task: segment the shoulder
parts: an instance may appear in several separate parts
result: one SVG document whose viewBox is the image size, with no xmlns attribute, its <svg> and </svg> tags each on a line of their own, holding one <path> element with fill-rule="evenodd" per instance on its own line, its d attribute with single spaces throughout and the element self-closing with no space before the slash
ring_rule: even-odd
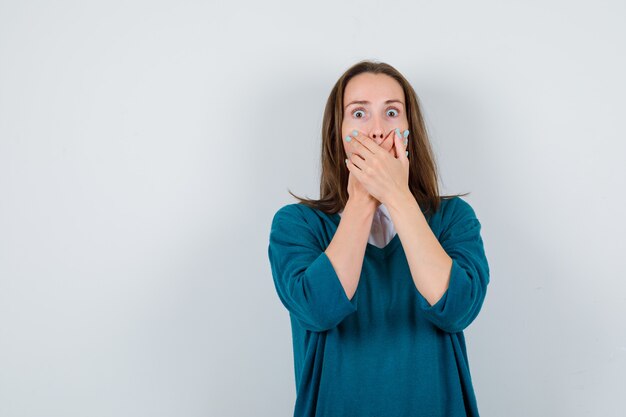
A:
<svg viewBox="0 0 626 417">
<path fill-rule="evenodd" d="M 459 196 L 455 196 L 448 199 L 441 199 L 441 206 L 442 216 L 445 216 L 451 219 L 457 219 L 461 217 L 476 217 L 475 211 L 468 201 Z"/>
<path fill-rule="evenodd" d="M 323 212 L 300 203 L 292 203 L 280 207 L 275 213 L 272 220 L 272 229 L 281 226 L 285 226 L 290 227 L 292 231 L 300 230 L 304 228 L 313 231 L 323 226 Z"/>
<path fill-rule="evenodd" d="M 324 238 L 328 233 L 323 218 L 322 212 L 318 210 L 299 203 L 292 203 L 280 207 L 275 213 L 272 220 L 270 230 L 270 243 L 277 243 L 304 246 L 309 247 L 320 248 L 324 246 Z"/>
<path fill-rule="evenodd" d="M 273 223 L 280 220 L 291 221 L 302 221 L 309 217 L 310 217 L 312 209 L 311 208 L 299 203 L 290 203 L 292 204 L 287 204 L 279 208 L 275 213 L 273 217 Z"/>
<path fill-rule="evenodd" d="M 471 204 L 461 197 L 455 196 L 448 199 L 442 199 L 440 208 L 441 216 L 441 224 L 443 231 L 442 235 L 448 235 L 451 233 L 456 233 L 469 230 L 470 229 L 476 229 L 480 230 L 481 226 L 475 211 Z"/>
</svg>

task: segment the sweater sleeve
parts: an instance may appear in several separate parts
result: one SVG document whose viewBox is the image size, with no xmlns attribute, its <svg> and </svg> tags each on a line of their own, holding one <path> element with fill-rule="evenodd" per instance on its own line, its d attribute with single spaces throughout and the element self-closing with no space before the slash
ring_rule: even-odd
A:
<svg viewBox="0 0 626 417">
<path fill-rule="evenodd" d="M 282 303 L 304 328 L 317 332 L 326 331 L 335 327 L 347 316 L 356 311 L 358 294 L 349 299 L 329 259 L 314 232 L 314 228 L 308 224 L 301 210 L 294 203 L 281 208 L 273 217 L 269 240 L 268 253 L 273 279 L 277 293 Z"/>
<path fill-rule="evenodd" d="M 444 331 L 452 333 L 459 332 L 468 327 L 477 316 L 482 306 L 490 279 L 488 262 L 485 253 L 482 238 L 480 234 L 481 225 L 470 205 L 466 202 L 457 197 L 457 205 L 454 216 L 449 225 L 440 237 L 440 243 L 445 251 L 452 259 L 449 286 L 445 293 L 432 307 L 427 300 L 417 291 L 420 305 L 423 312 L 431 322 Z"/>
</svg>

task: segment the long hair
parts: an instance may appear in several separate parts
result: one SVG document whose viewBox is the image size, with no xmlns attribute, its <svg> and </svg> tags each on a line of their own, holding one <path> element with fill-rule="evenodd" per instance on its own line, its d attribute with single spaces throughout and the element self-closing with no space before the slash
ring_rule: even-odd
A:
<svg viewBox="0 0 626 417">
<path fill-rule="evenodd" d="M 345 207 L 349 196 L 347 188 L 349 173 L 344 161 L 347 156 L 342 144 L 341 129 L 343 118 L 343 98 L 346 86 L 351 78 L 362 73 L 385 74 L 396 80 L 402 87 L 405 95 L 407 116 L 412 139 L 409 148 L 409 188 L 425 216 L 428 217 L 438 210 L 440 203 L 440 198 L 444 199 L 467 195 L 469 193 L 444 196 L 439 195 L 437 168 L 420 107 L 419 99 L 413 88 L 401 73 L 389 64 L 364 60 L 347 69 L 333 87 L 327 100 L 324 112 L 322 125 L 320 199 L 300 198 L 288 189 L 289 193 L 303 204 L 330 214 L 336 213 Z"/>
</svg>

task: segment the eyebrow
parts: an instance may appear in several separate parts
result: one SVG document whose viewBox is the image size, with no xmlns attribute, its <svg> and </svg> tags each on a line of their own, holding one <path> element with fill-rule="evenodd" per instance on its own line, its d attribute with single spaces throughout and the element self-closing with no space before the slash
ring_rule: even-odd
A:
<svg viewBox="0 0 626 417">
<path fill-rule="evenodd" d="M 358 101 L 353 101 L 345 106 L 344 109 L 345 109 L 349 106 L 355 104 L 371 104 L 371 102 L 364 100 L 356 100 Z M 388 104 L 396 102 L 401 104 L 403 105 L 405 104 L 401 101 L 396 99 L 390 99 L 392 100 L 388 100 L 383 104 Z"/>
</svg>

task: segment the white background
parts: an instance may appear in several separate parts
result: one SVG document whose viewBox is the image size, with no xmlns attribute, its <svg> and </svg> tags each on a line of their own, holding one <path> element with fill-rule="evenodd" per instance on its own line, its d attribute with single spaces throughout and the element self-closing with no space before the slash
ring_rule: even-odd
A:
<svg viewBox="0 0 626 417">
<path fill-rule="evenodd" d="M 285 416 L 293 414 L 295 386 L 289 318 L 273 287 L 267 252 L 270 221 L 277 208 L 296 201 L 286 192 L 318 197 L 320 132 L 323 107 L 333 84 L 345 69 L 363 58 L 392 64 L 410 80 L 420 98 L 439 165 L 443 193 L 472 192 L 466 198 L 479 216 L 492 279 L 480 314 L 465 332 L 473 381 L 481 416 L 623 416 L 626 363 L 625 183 L 626 9 L 622 1 L 286 2 L 127 1 L 5 1 L 0 1 L 0 416 L 186 416 Z"/>
</svg>

